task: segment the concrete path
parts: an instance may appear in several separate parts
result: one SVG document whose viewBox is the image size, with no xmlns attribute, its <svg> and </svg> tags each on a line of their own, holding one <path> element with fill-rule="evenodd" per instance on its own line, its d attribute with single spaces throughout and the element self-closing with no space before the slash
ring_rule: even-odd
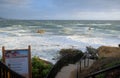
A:
<svg viewBox="0 0 120 78">
<path fill-rule="evenodd" d="M 58 72 L 55 78 L 76 78 L 77 74 L 77 66 L 78 62 L 75 64 L 69 64 L 68 66 L 64 66 L 60 71 L 61 72 Z M 94 61 L 93 60 L 89 60 L 89 66 L 93 64 Z M 84 65 L 84 61 L 81 62 L 82 68 Z"/>
<path fill-rule="evenodd" d="M 76 74 L 75 69 L 76 71 L 76 64 L 69 64 L 68 66 L 64 66 L 61 70 L 56 76 L 55 78 L 75 78 Z"/>
</svg>

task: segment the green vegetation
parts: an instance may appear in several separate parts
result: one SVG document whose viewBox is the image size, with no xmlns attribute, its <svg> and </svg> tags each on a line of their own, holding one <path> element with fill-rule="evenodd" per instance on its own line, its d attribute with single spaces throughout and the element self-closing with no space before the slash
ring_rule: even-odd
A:
<svg viewBox="0 0 120 78">
<path fill-rule="evenodd" d="M 98 75 L 97 74 L 96 78 L 105 78 L 105 74 L 103 73 Z"/>
<path fill-rule="evenodd" d="M 99 67 L 102 67 L 98 70 L 105 69 L 120 64 L 120 58 L 101 58 L 101 59 L 99 59 L 99 62 L 101 60 L 101 63 L 99 64 L 100 66 Z M 98 75 L 98 74 L 96 78 L 105 78 L 106 75 L 108 76 L 111 74 L 110 72 L 107 73 L 106 71 L 105 73 L 102 73 Z M 117 74 L 118 74 L 116 71 L 119 71 L 119 69 L 118 70 L 117 69 L 113 71 L 111 76 L 113 75 L 113 76 Z M 108 74 L 110 74 L 108 75 Z M 100 64 L 101 64 L 101 65 Z M 113 73 L 114 73 L 114 74 Z"/>
<path fill-rule="evenodd" d="M 40 58 L 35 56 L 32 58 L 32 78 L 45 78 L 49 72 L 52 66 L 50 63 L 47 63 L 42 60 L 38 59 Z"/>
<path fill-rule="evenodd" d="M 74 56 L 80 53 L 82 54 L 84 53 L 80 50 L 76 49 L 69 48 L 71 49 L 61 49 L 59 53 L 60 53 L 61 56 L 64 56 L 69 55 Z"/>
<path fill-rule="evenodd" d="M 115 65 L 120 64 L 120 60 L 115 60 L 111 61 L 111 63 L 105 65 L 104 68 L 106 68 L 111 67 Z"/>
</svg>

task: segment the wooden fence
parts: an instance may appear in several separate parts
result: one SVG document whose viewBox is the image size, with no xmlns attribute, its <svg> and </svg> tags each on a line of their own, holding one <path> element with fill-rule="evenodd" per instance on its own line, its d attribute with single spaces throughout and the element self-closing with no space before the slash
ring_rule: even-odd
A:
<svg viewBox="0 0 120 78">
<path fill-rule="evenodd" d="M 82 71 L 82 69 L 87 68 L 91 65 L 89 64 L 91 59 L 89 56 L 89 53 L 84 53 L 84 54 L 79 61 L 79 63 L 77 64 L 76 77 L 76 78 L 80 78 L 80 74 Z M 94 60 L 95 60 L 95 59 L 94 58 Z"/>
<path fill-rule="evenodd" d="M 9 68 L 4 64 L 0 61 L 0 78 L 26 78 L 24 77 L 21 75 L 20 75 Z"/>
</svg>

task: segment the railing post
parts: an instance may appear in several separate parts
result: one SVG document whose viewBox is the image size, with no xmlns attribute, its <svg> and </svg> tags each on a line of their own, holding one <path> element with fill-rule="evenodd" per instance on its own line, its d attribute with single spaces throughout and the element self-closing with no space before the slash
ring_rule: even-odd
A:
<svg viewBox="0 0 120 78">
<path fill-rule="evenodd" d="M 77 70 L 76 68 L 77 72 L 76 75 L 78 76 L 75 78 L 79 78 L 79 71 L 78 67 L 79 68 L 77 63 Z"/>
<path fill-rule="evenodd" d="M 84 68 L 85 66 L 85 62 L 86 62 L 84 57 Z"/>
<path fill-rule="evenodd" d="M 6 63 L 5 62 L 5 59 L 4 55 L 5 57 L 4 53 L 5 51 L 5 47 L 3 45 L 2 49 L 2 53 L 3 51 L 2 56 L 2 62 Z"/>
<path fill-rule="evenodd" d="M 0 78 L 2 73 L 1 70 L 1 66 L 0 68 Z"/>
<path fill-rule="evenodd" d="M 81 59 L 80 61 L 80 67 L 79 68 L 81 73 Z"/>
<path fill-rule="evenodd" d="M 95 78 L 94 74 L 92 77 L 93 78 Z"/>
<path fill-rule="evenodd" d="M 3 78 L 5 78 L 5 69 L 3 69 L 2 73 L 3 71 Z"/>
</svg>

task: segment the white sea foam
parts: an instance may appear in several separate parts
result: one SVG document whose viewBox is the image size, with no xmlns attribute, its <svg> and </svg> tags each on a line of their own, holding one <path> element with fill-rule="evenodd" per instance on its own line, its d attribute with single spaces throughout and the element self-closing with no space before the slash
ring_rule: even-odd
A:
<svg viewBox="0 0 120 78">
<path fill-rule="evenodd" d="M 8 37 L 0 38 L 1 43 L 3 46 L 7 46 L 5 47 L 9 49 L 16 48 L 24 48 L 28 46 L 29 45 L 33 46 L 32 47 L 32 54 L 33 56 L 36 55 L 46 59 L 50 61 L 55 62 L 51 59 L 54 58 L 54 55 L 55 57 L 58 53 L 57 54 L 58 50 L 59 50 L 63 48 L 69 48 L 73 46 L 74 42 L 71 41 L 65 37 L 59 36 L 49 36 L 39 37 L 25 36 L 25 37 L 23 36 L 21 37 Z M 49 56 L 49 57 L 46 56 L 50 55 Z"/>
<path fill-rule="evenodd" d="M 116 41 L 120 41 L 118 40 L 113 39 L 97 38 L 92 38 L 77 36 L 44 36 L 40 37 L 36 36 L 35 37 L 31 36 L 24 36 L 20 37 L 8 37 L 0 38 L 0 42 L 1 40 L 0 44 L 3 46 L 7 46 L 5 47 L 9 49 L 16 48 L 25 48 L 26 46 L 26 49 L 28 45 L 31 45 L 32 47 L 32 53 L 33 57 L 35 55 L 50 61 L 54 63 L 55 63 L 55 60 L 52 59 L 58 55 L 58 51 L 63 48 L 75 48 L 80 49 L 84 51 L 85 51 L 85 47 L 88 46 L 92 46 L 97 48 L 98 47 L 101 45 L 110 45 L 115 46 L 119 43 Z"/>
<path fill-rule="evenodd" d="M 76 24 L 70 24 L 72 25 L 85 26 L 109 26 L 113 24 L 110 23 L 102 23 L 104 24 L 98 23 L 88 23 L 86 24 L 80 23 Z"/>
<path fill-rule="evenodd" d="M 113 24 L 108 23 L 102 24 L 98 24 L 94 23 L 93 24 L 89 24 L 87 25 L 98 26 L 109 26 Z"/>
<path fill-rule="evenodd" d="M 110 38 L 106 38 L 94 37 L 95 38 L 91 37 L 79 36 L 69 36 L 70 39 L 71 37 L 71 39 L 76 41 L 79 42 L 83 42 L 85 44 L 87 45 L 85 46 L 89 45 L 99 47 L 97 46 L 104 45 L 113 46 L 117 46 L 117 45 L 119 41 L 120 40 L 116 38 L 112 38 L 108 39 Z"/>
</svg>

